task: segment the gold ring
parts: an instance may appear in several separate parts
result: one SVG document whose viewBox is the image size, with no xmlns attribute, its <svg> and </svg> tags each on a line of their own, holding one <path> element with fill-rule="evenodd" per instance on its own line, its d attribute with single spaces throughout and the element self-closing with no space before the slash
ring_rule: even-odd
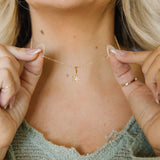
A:
<svg viewBox="0 0 160 160">
<path fill-rule="evenodd" d="M 121 87 L 123 87 L 127 86 L 135 81 L 139 80 L 138 79 L 136 76 L 132 81 L 124 83 L 125 84 L 121 84 Z"/>
<path fill-rule="evenodd" d="M 2 89 L 7 89 L 13 87 L 11 85 L 10 86 L 6 86 Z"/>
</svg>

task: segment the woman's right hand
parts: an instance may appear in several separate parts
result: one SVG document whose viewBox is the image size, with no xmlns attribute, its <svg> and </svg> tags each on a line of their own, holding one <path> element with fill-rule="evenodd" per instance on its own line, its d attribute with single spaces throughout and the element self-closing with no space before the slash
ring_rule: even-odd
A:
<svg viewBox="0 0 160 160">
<path fill-rule="evenodd" d="M 41 75 L 43 66 L 43 52 L 41 48 L 33 50 L 23 48 L 19 48 L 11 46 L 8 46 L 0 44 L 0 149 L 6 148 L 10 145 L 19 126 L 22 122 L 28 109 L 31 97 L 33 93 L 37 83 Z M 6 108 L 11 102 L 12 106 Z M 22 64 L 21 62 L 23 62 L 23 66 Z"/>
</svg>

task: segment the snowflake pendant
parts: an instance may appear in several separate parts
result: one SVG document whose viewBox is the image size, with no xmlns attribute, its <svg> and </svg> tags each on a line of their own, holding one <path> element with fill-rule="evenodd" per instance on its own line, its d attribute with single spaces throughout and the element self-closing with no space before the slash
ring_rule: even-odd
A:
<svg viewBox="0 0 160 160">
<path fill-rule="evenodd" d="M 72 80 L 76 82 L 80 81 L 80 78 L 78 74 L 78 66 L 75 66 L 75 75 L 72 76 Z"/>
</svg>

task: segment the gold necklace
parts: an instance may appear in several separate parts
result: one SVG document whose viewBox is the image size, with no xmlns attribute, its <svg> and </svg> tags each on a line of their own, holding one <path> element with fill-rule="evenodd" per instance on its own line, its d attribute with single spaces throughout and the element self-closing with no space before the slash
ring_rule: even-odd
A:
<svg viewBox="0 0 160 160">
<path fill-rule="evenodd" d="M 56 63 L 68 66 L 72 68 L 73 68 L 73 66 L 74 66 L 74 71 L 74 75 L 72 75 L 72 80 L 75 82 L 79 82 L 80 81 L 80 77 L 78 73 L 78 70 L 80 67 L 79 65 L 74 65 L 65 64 L 65 63 L 56 59 L 48 57 L 43 54 L 43 57 L 46 59 Z M 118 49 L 121 49 L 117 39 L 115 35 L 114 37 L 115 41 Z M 94 63 L 92 62 L 90 62 L 84 65 L 81 65 L 81 68 L 84 66 L 89 65 Z M 106 52 L 105 53 L 104 55 L 107 60 L 108 56 Z M 30 48 L 32 48 L 32 39 L 31 37 Z M 98 54 L 97 56 L 99 56 Z"/>
</svg>

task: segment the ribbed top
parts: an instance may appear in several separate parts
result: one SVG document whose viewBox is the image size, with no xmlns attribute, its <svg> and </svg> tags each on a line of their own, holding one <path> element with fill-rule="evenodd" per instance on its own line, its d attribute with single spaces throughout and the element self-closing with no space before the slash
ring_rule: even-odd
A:
<svg viewBox="0 0 160 160">
<path fill-rule="evenodd" d="M 132 117 L 127 124 L 123 130 L 119 132 L 114 131 L 108 136 L 106 136 L 106 143 L 100 148 L 96 151 L 90 154 L 84 155 L 80 155 L 78 151 L 74 147 L 68 148 L 67 147 L 54 144 L 44 138 L 42 134 L 32 127 L 24 120 L 20 126 L 8 150 L 5 160 L 127 160 L 136 159 L 134 160 L 142 159 L 138 157 L 153 157 L 147 160 L 154 159 L 158 158 L 153 158 L 154 153 L 142 131 L 135 120 L 133 116 Z M 110 140 L 107 144 L 108 139 L 114 136 L 114 140 Z"/>
</svg>

